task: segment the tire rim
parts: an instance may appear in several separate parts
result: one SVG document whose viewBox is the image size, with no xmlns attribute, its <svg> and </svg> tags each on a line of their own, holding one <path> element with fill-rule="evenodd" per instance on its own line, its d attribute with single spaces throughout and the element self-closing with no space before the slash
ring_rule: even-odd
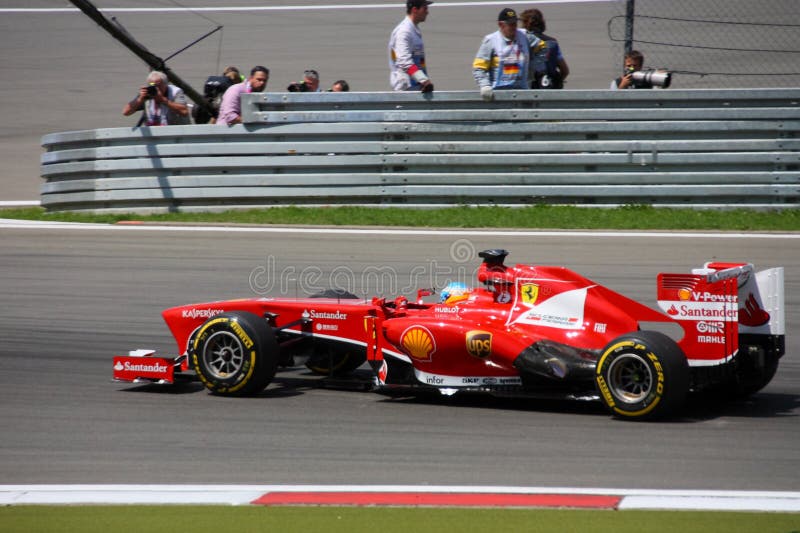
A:
<svg viewBox="0 0 800 533">
<path fill-rule="evenodd" d="M 208 371 L 217 379 L 226 379 L 237 373 L 242 367 L 244 360 L 244 348 L 241 342 L 232 332 L 223 331 L 215 333 L 209 337 L 204 346 L 203 351 L 203 360 Z"/>
<path fill-rule="evenodd" d="M 653 384 L 653 373 L 646 360 L 635 354 L 623 354 L 615 359 L 611 364 L 608 370 L 608 385 L 613 395 L 623 403 L 632 404 L 637 403 L 645 399 L 651 391 Z"/>
</svg>

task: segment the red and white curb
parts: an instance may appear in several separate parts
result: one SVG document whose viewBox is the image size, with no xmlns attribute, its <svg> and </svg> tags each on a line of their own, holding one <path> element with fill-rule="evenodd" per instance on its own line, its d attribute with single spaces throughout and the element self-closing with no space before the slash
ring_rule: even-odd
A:
<svg viewBox="0 0 800 533">
<path fill-rule="evenodd" d="M 284 506 L 310 505 L 365 506 L 534 508 L 705 510 L 734 511 L 800 512 L 800 492 L 757 491 L 660 490 L 598 488 L 594 489 L 539 487 L 354 485 L 153 485 L 81 484 L 77 485 L 0 485 L 0 505 L 32 505 L 47 504 L 60 505 L 157 504 L 260 505 Z"/>
</svg>

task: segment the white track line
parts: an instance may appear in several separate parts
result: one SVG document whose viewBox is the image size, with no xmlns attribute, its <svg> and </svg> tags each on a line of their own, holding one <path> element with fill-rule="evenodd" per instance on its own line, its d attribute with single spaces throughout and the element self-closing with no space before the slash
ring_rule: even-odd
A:
<svg viewBox="0 0 800 533">
<path fill-rule="evenodd" d="M 800 233 L 729 233 L 646 231 L 556 231 L 472 229 L 458 230 L 371 228 L 292 227 L 248 226 L 153 225 L 143 224 L 94 224 L 36 221 L 16 219 L 0 219 L 0 229 L 61 230 L 145 231 L 158 232 L 209 232 L 242 233 L 304 234 L 315 235 L 390 235 L 413 236 L 536 237 L 593 237 L 616 238 L 664 238 L 735 239 L 800 239 Z"/>
<path fill-rule="evenodd" d="M 37 200 L 21 200 L 19 201 L 0 201 L 0 207 L 25 207 L 40 206 L 41 202 Z"/>
</svg>

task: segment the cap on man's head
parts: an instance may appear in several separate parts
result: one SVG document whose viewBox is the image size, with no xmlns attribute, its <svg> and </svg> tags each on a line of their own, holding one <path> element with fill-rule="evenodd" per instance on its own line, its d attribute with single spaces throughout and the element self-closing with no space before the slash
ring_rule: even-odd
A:
<svg viewBox="0 0 800 533">
<path fill-rule="evenodd" d="M 517 15 L 514 9 L 508 8 L 504 8 L 500 13 L 498 17 L 498 22 L 504 22 L 508 23 L 517 22 Z"/>
<path fill-rule="evenodd" d="M 407 0 L 406 5 L 407 9 L 410 9 L 414 7 L 419 8 L 432 4 L 434 2 L 431 0 Z"/>
</svg>

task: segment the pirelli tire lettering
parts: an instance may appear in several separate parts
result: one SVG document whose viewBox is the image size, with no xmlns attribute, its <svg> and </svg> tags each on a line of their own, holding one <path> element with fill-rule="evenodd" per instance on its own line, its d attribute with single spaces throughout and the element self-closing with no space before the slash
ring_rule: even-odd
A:
<svg viewBox="0 0 800 533">
<path fill-rule="evenodd" d="M 191 341 L 189 355 L 191 364 L 202 383 L 213 393 L 221 395 L 240 396 L 255 394 L 264 389 L 274 377 L 277 365 L 278 347 L 274 334 L 266 321 L 251 313 L 243 312 L 229 312 L 220 314 L 209 319 L 200 327 Z"/>
<path fill-rule="evenodd" d="M 602 401 L 615 416 L 627 419 L 651 419 L 671 415 L 683 405 L 689 390 L 689 367 L 685 356 L 675 341 L 661 333 L 653 331 L 641 331 L 636 333 L 625 335 L 614 340 L 604 349 L 596 368 L 595 381 Z"/>
</svg>

